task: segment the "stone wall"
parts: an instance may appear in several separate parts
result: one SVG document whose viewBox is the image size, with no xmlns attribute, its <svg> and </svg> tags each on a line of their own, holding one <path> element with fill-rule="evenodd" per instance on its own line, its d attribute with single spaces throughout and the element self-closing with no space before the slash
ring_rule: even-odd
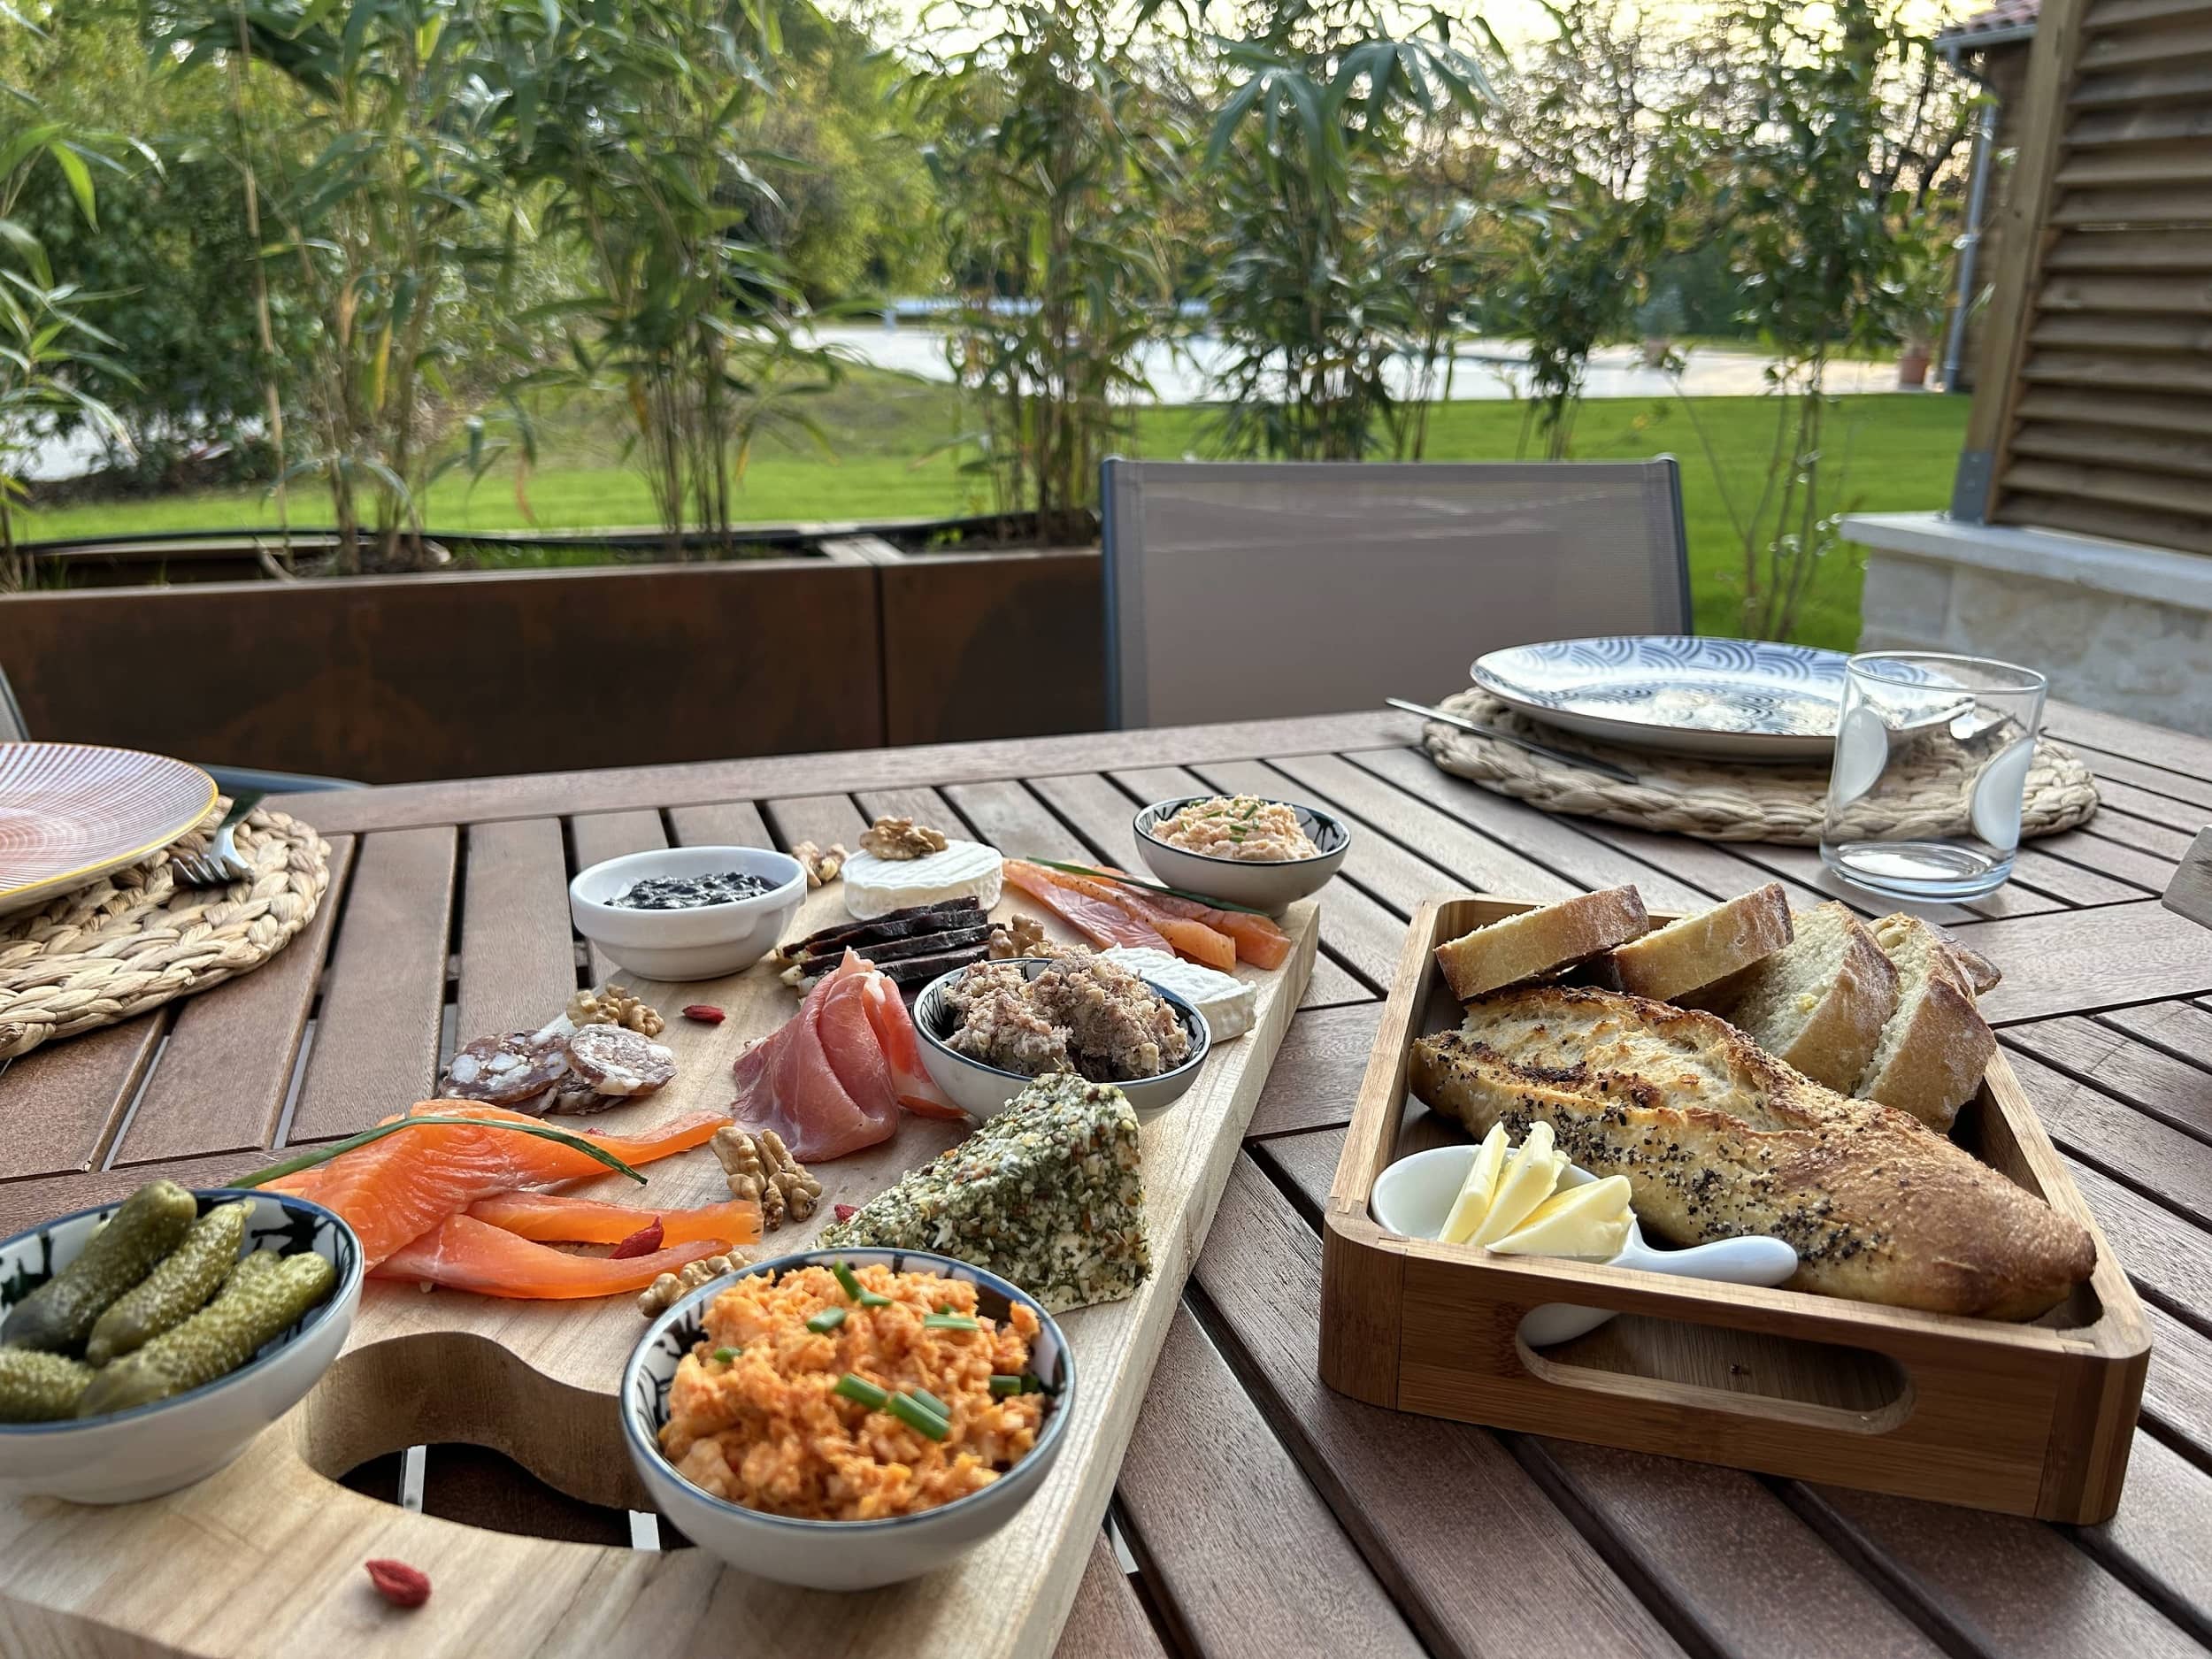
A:
<svg viewBox="0 0 2212 1659">
<path fill-rule="evenodd" d="M 1868 548 L 1860 649 L 1918 649 L 1994 657 L 2039 670 L 2048 677 L 2054 697 L 2202 735 L 2212 735 L 2212 558 L 2039 530 L 1956 524 L 1939 514 L 1881 514 L 1847 518 L 1845 533 Z"/>
</svg>

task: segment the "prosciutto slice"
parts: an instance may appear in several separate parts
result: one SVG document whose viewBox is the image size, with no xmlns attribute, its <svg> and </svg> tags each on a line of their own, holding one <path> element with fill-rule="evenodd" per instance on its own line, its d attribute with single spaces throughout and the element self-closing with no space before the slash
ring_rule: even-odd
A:
<svg viewBox="0 0 2212 1659">
<path fill-rule="evenodd" d="M 839 1158 L 888 1138 L 895 1132 L 900 1109 L 858 995 L 870 970 L 850 955 L 845 964 L 814 987 L 788 1022 L 740 1056 L 734 1066 L 738 1092 L 733 1114 L 749 1131 L 774 1130 L 797 1161 L 810 1164 Z M 838 1044 L 845 1071 L 831 1058 L 830 1042 Z"/>
</svg>

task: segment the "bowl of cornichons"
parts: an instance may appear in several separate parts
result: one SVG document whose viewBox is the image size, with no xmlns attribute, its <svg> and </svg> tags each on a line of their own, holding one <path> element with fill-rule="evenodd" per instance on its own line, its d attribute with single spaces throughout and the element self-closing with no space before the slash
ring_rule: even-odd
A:
<svg viewBox="0 0 2212 1659">
<path fill-rule="evenodd" d="M 128 1502 L 176 1490 L 219 1470 L 309 1391 L 342 1349 L 357 1308 L 364 1274 L 359 1240 L 343 1219 L 321 1206 L 286 1194 L 245 1189 L 192 1190 L 163 1179 L 144 1186 L 126 1198 L 58 1217 L 0 1242 L 0 1491 L 95 1503 Z"/>
</svg>

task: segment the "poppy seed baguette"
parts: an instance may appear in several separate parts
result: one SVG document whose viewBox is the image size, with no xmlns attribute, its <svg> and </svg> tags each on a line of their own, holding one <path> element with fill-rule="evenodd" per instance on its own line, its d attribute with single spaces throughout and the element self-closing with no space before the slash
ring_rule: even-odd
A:
<svg viewBox="0 0 2212 1659">
<path fill-rule="evenodd" d="M 1548 986 L 1495 993 L 1471 1004 L 1463 1027 L 1416 1041 L 1411 1079 L 1416 1096 L 1480 1135 L 1501 1120 L 1517 1140 L 1538 1118 L 1552 1124 L 1560 1150 L 1593 1174 L 1627 1176 L 1637 1216 L 1656 1237 L 1678 1245 L 1755 1233 L 1787 1240 L 1801 1257 L 1793 1288 L 1937 1312 L 2025 1320 L 2049 1310 L 2094 1268 L 2094 1246 L 2086 1230 L 1904 1113 L 1825 1090 L 1781 1064 L 1716 1016 L 1601 990 Z"/>
</svg>

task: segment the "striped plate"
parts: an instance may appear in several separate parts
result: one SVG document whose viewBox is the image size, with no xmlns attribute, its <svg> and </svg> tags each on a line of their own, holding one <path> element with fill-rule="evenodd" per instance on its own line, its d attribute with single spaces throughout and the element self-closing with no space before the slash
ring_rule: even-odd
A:
<svg viewBox="0 0 2212 1659">
<path fill-rule="evenodd" d="M 176 840 L 205 815 L 216 799 L 216 786 L 206 772 L 174 759 L 132 750 L 73 743 L 0 743 L 0 916 L 32 907 L 133 863 Z"/>
</svg>

